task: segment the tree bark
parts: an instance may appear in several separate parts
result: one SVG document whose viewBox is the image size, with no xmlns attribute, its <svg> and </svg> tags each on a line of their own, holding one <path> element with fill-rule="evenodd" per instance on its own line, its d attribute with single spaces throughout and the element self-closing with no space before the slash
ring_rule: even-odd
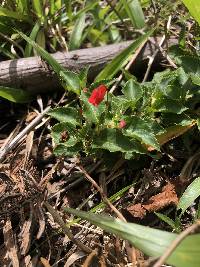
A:
<svg viewBox="0 0 200 267">
<path fill-rule="evenodd" d="M 60 87 L 59 82 L 55 74 L 47 64 L 38 56 L 32 57 L 12 60 L 4 61 L 0 62 L 0 86 L 6 86 L 23 89 L 29 91 L 33 93 L 44 92 L 52 90 Z M 65 69 L 70 70 L 77 72 L 86 67 L 86 66 L 90 66 L 89 75 L 89 79 L 92 80 L 106 64 L 114 58 L 118 54 L 132 43 L 132 41 L 127 41 L 121 43 L 92 48 L 82 49 L 77 50 L 69 52 L 58 52 L 52 55 Z M 143 65 L 143 61 L 147 56 L 152 55 L 156 48 L 154 45 L 147 43 L 138 57 L 135 63 L 138 69 Z M 169 44 L 173 44 L 176 43 L 176 39 L 169 40 Z M 160 61 L 161 53 L 159 55 L 159 63 Z"/>
</svg>

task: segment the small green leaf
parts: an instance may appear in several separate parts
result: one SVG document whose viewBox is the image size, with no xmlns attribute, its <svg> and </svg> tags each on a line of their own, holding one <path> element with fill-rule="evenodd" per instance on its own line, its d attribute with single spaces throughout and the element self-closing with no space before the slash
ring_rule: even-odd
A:
<svg viewBox="0 0 200 267">
<path fill-rule="evenodd" d="M 78 154 L 82 149 L 81 143 L 76 143 L 76 144 L 72 146 L 68 146 L 65 144 L 59 144 L 54 150 L 54 154 L 57 156 L 64 156 L 62 155 L 66 156 L 73 157 L 77 155 L 78 155 Z"/>
<path fill-rule="evenodd" d="M 138 47 L 147 40 L 149 36 L 153 33 L 154 30 L 152 30 L 140 37 L 127 48 L 124 50 L 111 61 L 98 75 L 95 80 L 95 81 L 99 81 L 104 79 L 108 79 L 113 77 L 128 61 L 131 54 L 135 52 Z"/>
<path fill-rule="evenodd" d="M 139 28 L 139 29 L 144 27 L 145 25 L 145 20 L 143 12 L 139 1 L 137 0 L 121 0 L 122 4 L 124 7 L 130 19 L 131 20 L 134 27 Z"/>
<path fill-rule="evenodd" d="M 128 80 L 130 81 L 127 81 L 122 90 L 123 93 L 127 98 L 132 100 L 136 102 L 142 97 L 142 94 L 143 92 L 141 87 L 140 84 L 132 79 Z"/>
<path fill-rule="evenodd" d="M 83 13 L 77 19 L 72 32 L 70 37 L 69 44 L 69 50 L 73 50 L 78 49 L 81 45 L 82 38 L 83 32 L 87 24 L 85 23 L 86 15 L 87 14 Z"/>
<path fill-rule="evenodd" d="M 134 247 L 136 247 L 142 251 L 147 255 L 154 257 L 160 257 L 177 237 L 178 235 L 174 233 L 171 233 L 132 223 L 127 223 L 120 220 L 100 215 L 68 208 L 64 208 L 64 211 L 71 213 L 100 227 L 106 231 L 114 234 L 124 239 L 129 241 Z M 200 259 L 199 255 L 200 251 L 200 234 L 195 234 L 186 237 L 174 250 L 172 254 L 167 258 L 166 263 L 178 267 L 200 267 Z"/>
<path fill-rule="evenodd" d="M 159 151 L 160 151 L 160 147 L 158 142 L 154 134 L 154 133 L 147 122 L 144 120 L 140 118 L 136 117 L 131 117 L 129 125 L 123 130 L 124 134 L 129 137 L 138 139 L 138 140 L 147 145 L 149 145 L 158 150 Z"/>
<path fill-rule="evenodd" d="M 0 97 L 2 97 L 10 101 L 17 103 L 26 103 L 31 101 L 32 99 L 33 101 L 33 97 L 30 93 L 20 89 L 17 89 L 9 87 L 0 86 Z"/>
<path fill-rule="evenodd" d="M 45 49 L 46 43 L 44 29 L 40 29 L 37 34 L 36 41 L 37 44 L 44 49 Z"/>
<path fill-rule="evenodd" d="M 120 130 L 111 128 L 110 128 L 102 130 L 102 131 L 94 138 L 92 146 L 94 148 L 99 148 L 109 150 L 110 152 L 114 152 L 119 151 L 123 153 L 125 152 L 129 152 L 134 153 L 132 152 L 144 154 L 146 152 L 144 148 L 135 140 L 130 140 L 128 137 L 124 136 Z"/>
<path fill-rule="evenodd" d="M 171 113 L 180 114 L 188 109 L 182 105 L 180 101 L 173 100 L 163 96 L 158 96 L 157 94 L 153 96 L 152 100 L 152 104 L 151 106 L 155 112 L 166 112 Z"/>
<path fill-rule="evenodd" d="M 61 70 L 59 73 L 59 75 L 61 82 L 62 85 L 65 90 L 71 91 L 77 94 L 78 96 L 80 93 L 80 81 L 78 76 L 79 75 L 70 71 L 65 70 Z"/>
<path fill-rule="evenodd" d="M 196 198 L 200 196 L 200 177 L 198 177 L 189 185 L 181 197 L 178 204 L 177 208 L 178 210 L 180 209 L 182 210 L 180 216 L 182 216 L 184 212 L 185 212 L 188 207 L 192 205 Z"/>
<path fill-rule="evenodd" d="M 88 66 L 82 69 L 81 70 L 79 74 L 80 86 L 82 89 L 86 88 L 87 84 L 87 81 L 89 69 L 90 67 Z"/>
<path fill-rule="evenodd" d="M 77 109 L 70 107 L 60 107 L 52 109 L 47 113 L 50 115 L 50 116 L 56 119 L 60 122 L 69 122 L 75 125 L 79 125 L 80 124 L 79 113 L 77 110 Z"/>
</svg>

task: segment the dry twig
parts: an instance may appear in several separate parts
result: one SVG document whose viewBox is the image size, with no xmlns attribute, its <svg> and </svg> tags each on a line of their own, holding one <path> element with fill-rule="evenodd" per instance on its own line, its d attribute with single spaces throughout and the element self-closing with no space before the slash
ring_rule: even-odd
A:
<svg viewBox="0 0 200 267">
<path fill-rule="evenodd" d="M 43 112 L 39 114 L 36 118 L 19 133 L 15 138 L 2 149 L 0 149 L 0 162 L 2 162 L 5 158 L 7 153 L 8 153 L 17 146 L 20 141 L 35 127 L 38 125 L 38 124 L 49 110 L 50 108 L 51 107 L 47 107 Z"/>
<path fill-rule="evenodd" d="M 110 201 L 105 195 L 102 189 L 87 172 L 82 166 L 77 166 L 77 170 L 78 169 L 84 174 L 88 181 L 90 181 L 92 184 L 97 190 L 100 194 L 102 198 L 102 199 L 111 209 L 116 214 L 118 218 L 124 221 L 126 221 L 126 219 L 124 217 Z"/>
</svg>

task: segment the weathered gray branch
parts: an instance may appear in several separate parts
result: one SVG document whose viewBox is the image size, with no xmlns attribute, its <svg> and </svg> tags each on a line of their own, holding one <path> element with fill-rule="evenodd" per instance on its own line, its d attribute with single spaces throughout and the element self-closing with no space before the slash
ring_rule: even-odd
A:
<svg viewBox="0 0 200 267">
<path fill-rule="evenodd" d="M 55 75 L 48 66 L 47 64 L 42 61 L 40 57 L 29 57 L 20 59 L 4 61 L 0 62 L 0 85 L 8 86 L 16 88 L 21 88 L 35 93 L 48 91 L 59 87 L 59 82 Z M 117 44 L 109 45 L 100 47 L 83 49 L 77 50 L 70 52 L 66 53 L 60 52 L 53 54 L 53 57 L 64 67 L 69 70 L 77 71 L 77 72 L 89 65 L 90 66 L 89 77 L 91 79 L 95 77 L 95 76 L 103 67 L 108 62 L 129 45 L 133 41 L 128 41 Z M 155 51 L 156 47 L 153 45 L 147 44 L 140 55 L 138 56 L 137 63 L 138 66 L 142 64 L 143 59 L 150 55 Z M 173 38 L 169 43 L 174 43 L 175 41 Z"/>
</svg>

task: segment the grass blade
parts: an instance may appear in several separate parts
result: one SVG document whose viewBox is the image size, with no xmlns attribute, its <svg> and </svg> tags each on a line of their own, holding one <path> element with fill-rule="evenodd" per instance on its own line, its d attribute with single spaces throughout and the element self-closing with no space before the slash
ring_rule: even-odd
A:
<svg viewBox="0 0 200 267">
<path fill-rule="evenodd" d="M 34 41 L 35 41 L 37 34 L 40 28 L 40 24 L 38 20 L 34 26 L 30 35 L 30 39 Z M 27 57 L 31 56 L 32 48 L 32 46 L 28 41 L 25 48 L 25 52 L 24 56 Z"/>
<path fill-rule="evenodd" d="M 130 19 L 134 27 L 139 28 L 139 29 L 144 27 L 145 25 L 145 20 L 143 12 L 139 1 L 137 0 L 121 0 L 122 3 L 126 11 L 126 12 Z"/>
<path fill-rule="evenodd" d="M 29 17 L 22 14 L 18 12 L 12 11 L 2 7 L 0 7 L 0 16 L 7 16 L 5 17 L 13 18 L 19 20 L 30 22 L 30 21 Z"/>
<path fill-rule="evenodd" d="M 2 97 L 12 102 L 19 103 L 25 103 L 29 102 L 34 99 L 30 93 L 20 89 L 18 89 L 7 87 L 0 86 L 0 97 Z"/>
<path fill-rule="evenodd" d="M 85 18 L 86 20 L 86 15 L 84 12 L 83 15 L 82 13 L 78 19 L 77 19 L 73 29 L 72 33 L 70 37 L 69 44 L 69 50 L 74 50 L 79 48 L 81 44 L 82 39 L 82 35 L 85 27 L 86 27 Z"/>
<path fill-rule="evenodd" d="M 48 63 L 52 68 L 58 76 L 59 79 L 63 87 L 67 90 L 75 92 L 77 94 L 81 93 L 80 92 L 80 81 L 78 75 L 72 72 L 68 71 L 67 71 L 46 51 L 36 43 L 30 38 L 21 32 L 16 29 L 15 30 L 16 32 L 31 45 L 33 46 L 33 47 L 42 58 L 48 62 Z"/>
<path fill-rule="evenodd" d="M 155 30 L 151 30 L 144 35 L 140 37 L 118 55 L 108 64 L 106 66 L 98 75 L 95 80 L 95 81 L 99 81 L 104 79 L 108 79 L 113 77 L 128 61 L 131 54 L 135 52 L 140 45 L 145 42 L 148 38 L 153 32 Z"/>
<path fill-rule="evenodd" d="M 189 185 L 181 197 L 178 204 L 177 209 L 181 209 L 182 210 L 180 216 L 185 212 L 188 207 L 192 205 L 196 198 L 200 196 L 200 177 L 198 177 Z"/>
<path fill-rule="evenodd" d="M 131 223 L 127 223 L 122 221 L 100 215 L 90 213 L 76 210 L 68 208 L 65 208 L 64 210 L 77 216 L 87 220 L 96 225 L 100 227 L 106 231 L 114 234 L 128 241 L 136 247 L 141 250 L 147 255 L 155 257 L 158 257 L 162 255 L 174 240 L 177 236 L 177 234 L 167 232 L 136 224 Z M 200 267 L 200 259 L 199 255 L 200 251 L 200 234 L 196 234 L 187 237 L 183 240 L 179 246 L 178 246 L 167 260 L 168 264 L 178 267 Z"/>
<path fill-rule="evenodd" d="M 189 11 L 190 13 L 198 23 L 200 26 L 200 1 L 196 0 L 182 0 L 182 1 Z"/>
</svg>

